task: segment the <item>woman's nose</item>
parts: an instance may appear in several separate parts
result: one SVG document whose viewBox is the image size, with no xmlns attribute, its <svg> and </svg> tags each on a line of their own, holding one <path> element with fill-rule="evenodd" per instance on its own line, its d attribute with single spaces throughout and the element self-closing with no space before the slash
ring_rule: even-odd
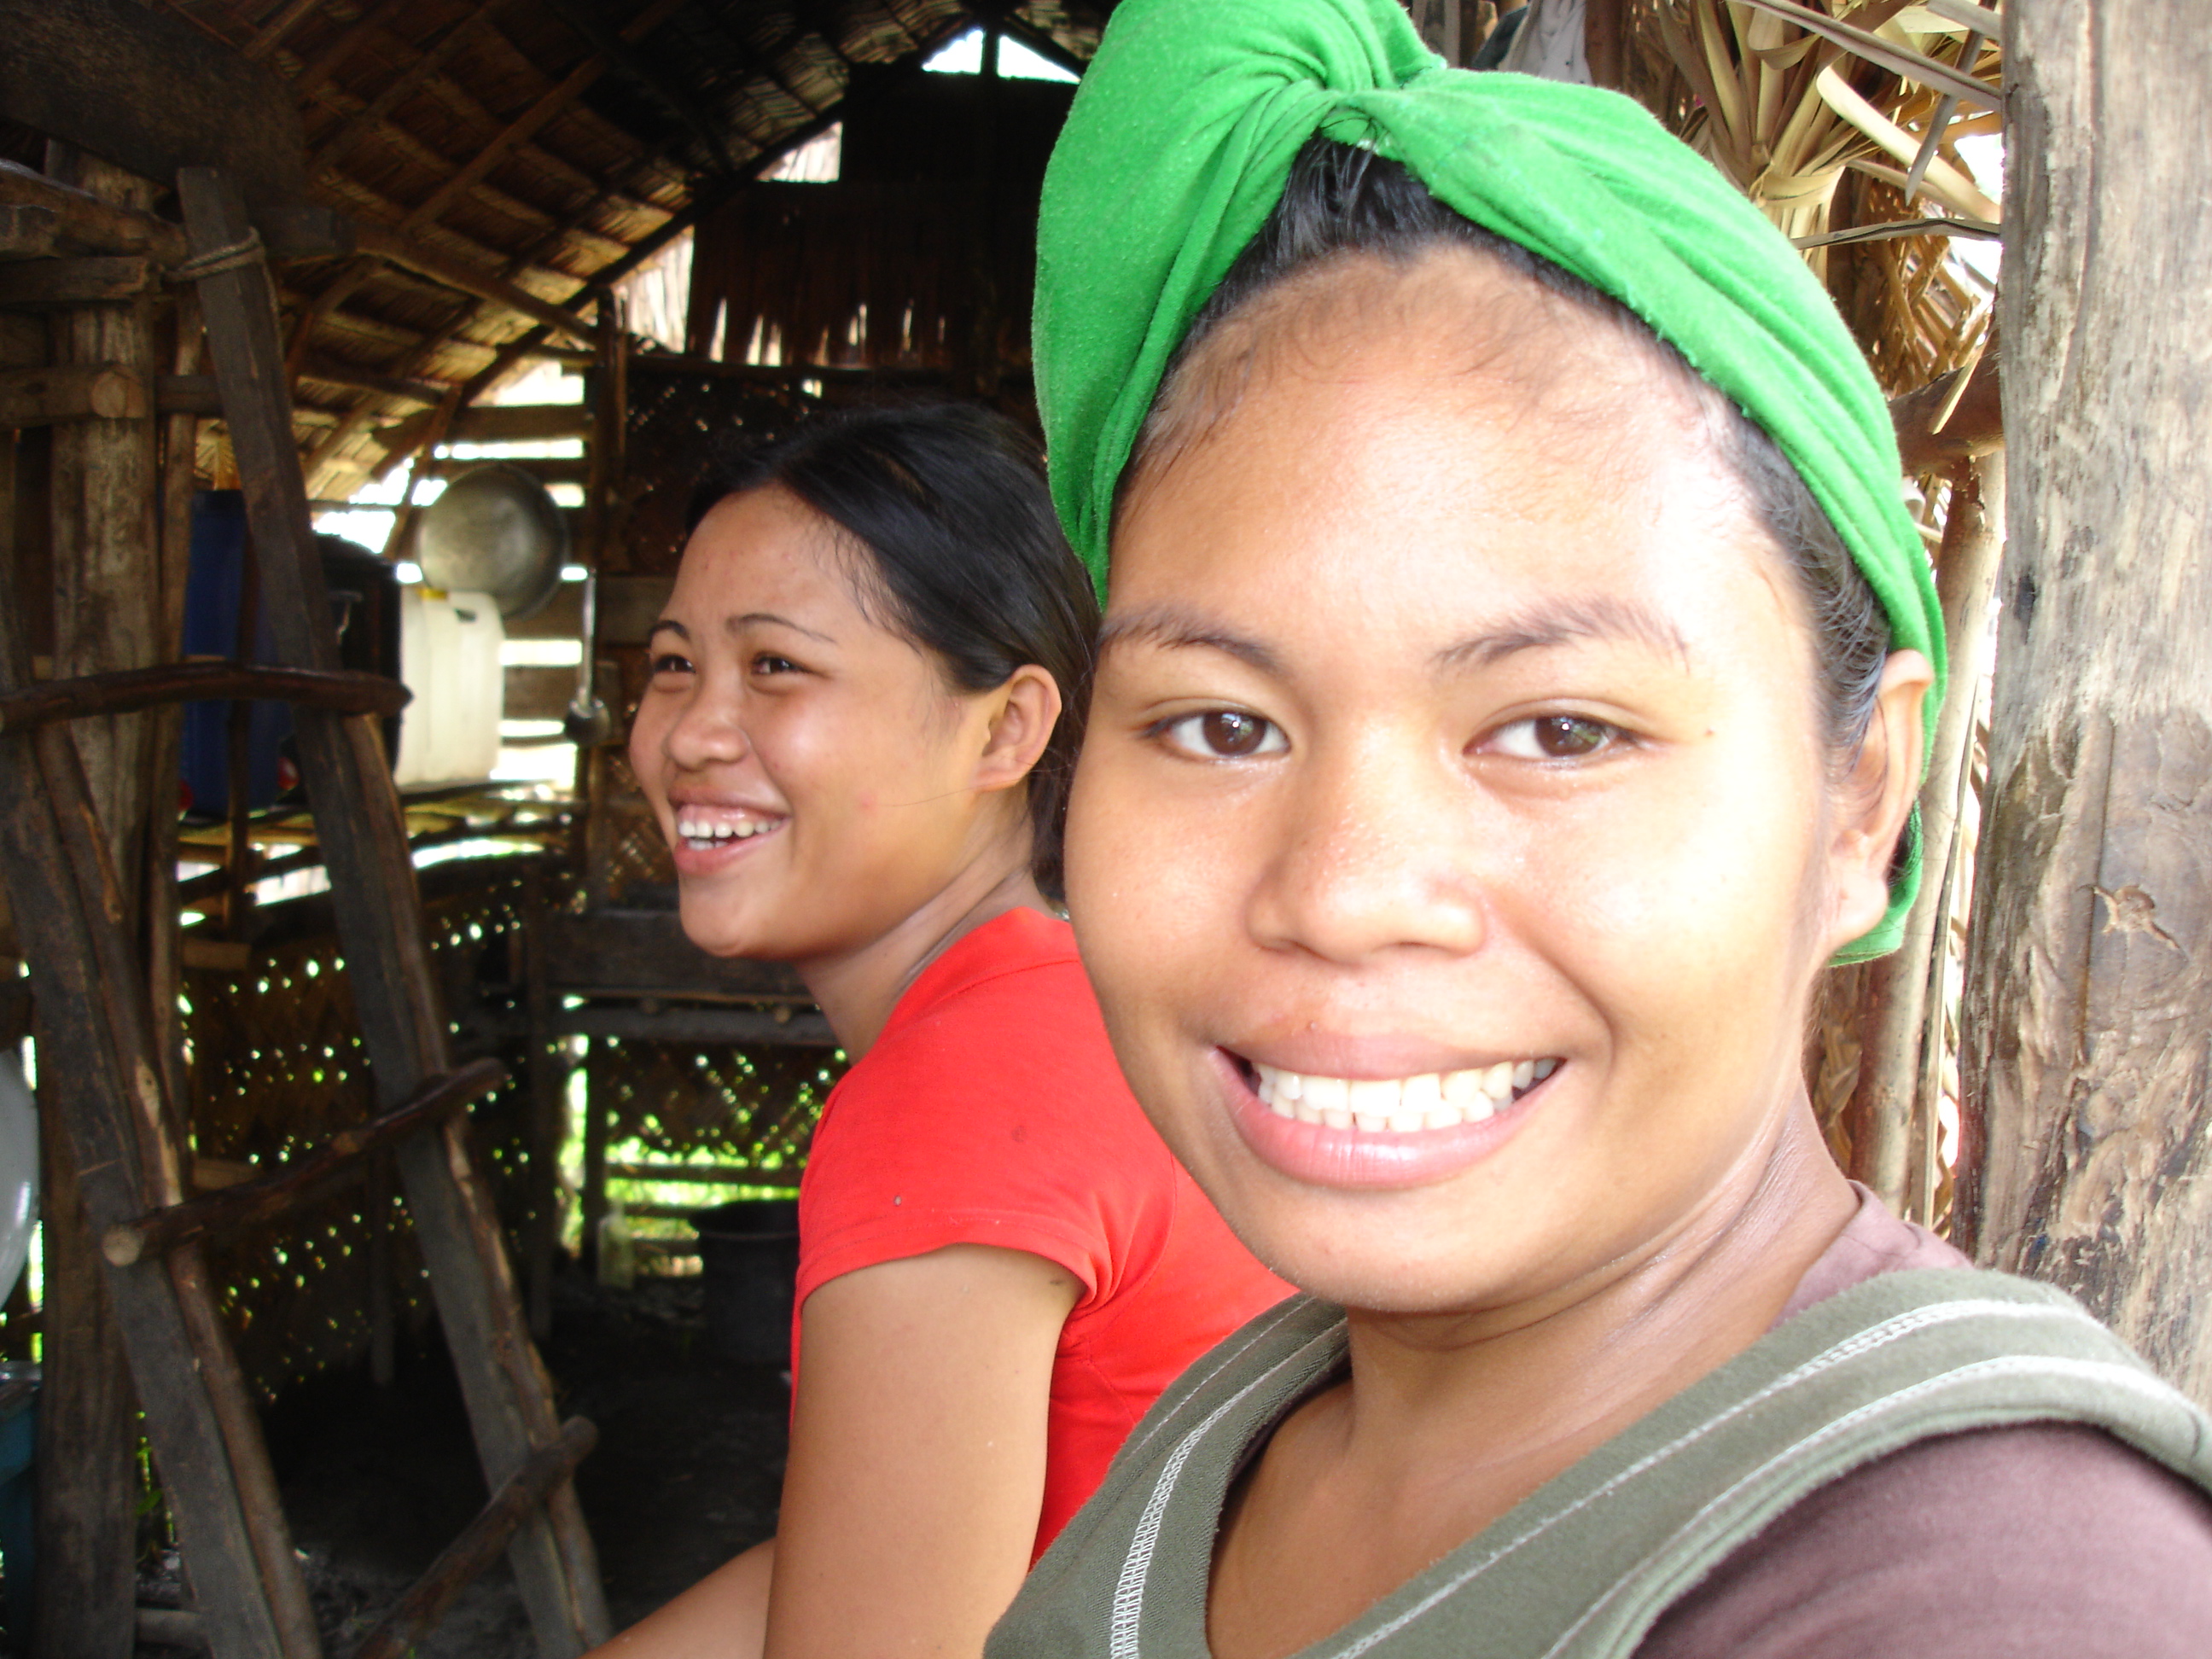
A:
<svg viewBox="0 0 2212 1659">
<path fill-rule="evenodd" d="M 744 727 L 741 699 L 703 683 L 686 698 L 663 735 L 661 748 L 669 760 L 685 771 L 732 763 L 747 757 L 751 748 Z"/>
<path fill-rule="evenodd" d="M 1332 962 L 1351 965 L 1408 947 L 1462 956 L 1481 948 L 1489 927 L 1484 900 L 1479 801 L 1467 775 L 1414 742 L 1377 740 L 1344 753 L 1313 756 L 1285 793 L 1280 816 L 1274 819 L 1276 843 L 1251 894 L 1247 925 L 1262 946 L 1299 950 Z"/>
</svg>

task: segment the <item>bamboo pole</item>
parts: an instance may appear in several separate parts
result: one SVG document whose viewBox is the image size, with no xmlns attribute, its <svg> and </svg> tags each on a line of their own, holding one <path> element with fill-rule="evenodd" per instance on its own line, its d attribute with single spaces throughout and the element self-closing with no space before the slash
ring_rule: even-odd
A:
<svg viewBox="0 0 2212 1659">
<path fill-rule="evenodd" d="M 1934 994 L 1948 925 L 1950 889 L 1943 878 L 1956 852 L 1961 773 L 1970 764 L 1977 692 L 1989 659 L 1989 611 L 2002 546 L 2003 452 L 1957 465 L 1936 572 L 1951 663 L 1952 692 L 1940 714 L 1918 805 L 1924 857 L 1923 882 L 1898 951 L 1869 966 L 1863 1009 L 1863 1045 L 1856 1087 L 1845 1111 L 1853 1173 L 1895 1211 L 1905 1211 L 1912 1187 L 1916 1124 L 1934 1115 L 1934 1094 L 1923 1087 L 1930 1028 L 1940 1049 L 1942 1002 Z"/>
</svg>

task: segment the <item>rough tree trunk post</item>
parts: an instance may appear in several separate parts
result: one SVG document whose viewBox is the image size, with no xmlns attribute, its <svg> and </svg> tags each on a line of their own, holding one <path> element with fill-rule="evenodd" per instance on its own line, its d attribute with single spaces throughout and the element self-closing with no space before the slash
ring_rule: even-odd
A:
<svg viewBox="0 0 2212 1659">
<path fill-rule="evenodd" d="M 45 1348 L 47 1376 L 41 1403 L 33 1659 L 129 1659 L 134 1645 L 137 1410 L 95 1243 L 85 1232 L 58 1124 L 42 1135 L 51 1182 L 46 1189 Z M 55 617 L 54 672 L 64 677 L 144 665 L 155 659 L 160 618 L 155 433 L 148 418 L 74 421 L 54 432 L 51 481 Z M 150 717 L 129 714 L 81 722 L 75 733 L 125 894 L 141 894 L 149 781 L 145 775 Z M 52 328 L 56 361 L 121 364 L 150 386 L 154 367 L 151 299 L 58 313 Z M 126 207 L 149 207 L 157 193 L 152 183 L 58 143 L 49 148 L 48 173 Z"/>
<path fill-rule="evenodd" d="M 2212 301 L 2202 260 L 2212 228 L 2212 134 L 2201 107 L 2212 76 L 2212 40 L 2198 0 L 2018 0 L 2004 11 L 2011 125 L 2003 311 L 2009 532 L 1993 713 L 1990 783 L 1969 963 L 1960 1233 L 1981 1261 L 2055 1281 L 2081 1296 L 2199 1401 L 2212 1401 Z"/>
</svg>

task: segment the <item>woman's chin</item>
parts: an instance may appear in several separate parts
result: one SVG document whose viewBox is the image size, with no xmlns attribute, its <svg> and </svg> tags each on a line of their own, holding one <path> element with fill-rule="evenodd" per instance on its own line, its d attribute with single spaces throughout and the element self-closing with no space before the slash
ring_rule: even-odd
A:
<svg viewBox="0 0 2212 1659">
<path fill-rule="evenodd" d="M 790 961 L 793 953 L 780 947 L 785 943 L 775 930 L 762 927 L 757 919 L 736 913 L 724 895 L 719 899 L 706 884 L 678 881 L 678 909 L 682 927 L 689 942 L 710 956 L 768 961 Z"/>
</svg>

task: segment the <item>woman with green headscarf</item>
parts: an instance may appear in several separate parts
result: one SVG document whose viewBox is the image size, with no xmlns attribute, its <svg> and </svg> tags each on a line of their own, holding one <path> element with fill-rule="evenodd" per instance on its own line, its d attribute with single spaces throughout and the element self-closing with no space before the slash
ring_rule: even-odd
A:
<svg viewBox="0 0 2212 1659">
<path fill-rule="evenodd" d="M 1279 1656 L 2201 1655 L 2212 1648 L 2212 1422 L 2056 1291 L 1984 1273 L 1846 1181 L 1826 1152 L 1800 1073 L 1808 1000 L 1824 967 L 1891 949 L 1919 878 L 1911 810 L 1944 669 L 1941 625 L 1882 399 L 1852 341 L 1795 252 L 1703 161 L 1613 94 L 1441 66 L 1390 0 L 1125 0 L 1086 77 L 1048 177 L 1041 233 L 1036 366 L 1058 507 L 1109 600 L 1067 847 L 1069 909 L 1124 1073 L 1170 1146 L 1256 1255 L 1307 1293 L 1231 1337 L 1161 1399 L 993 1634 L 993 1659 L 1279 1659 Z"/>
</svg>

